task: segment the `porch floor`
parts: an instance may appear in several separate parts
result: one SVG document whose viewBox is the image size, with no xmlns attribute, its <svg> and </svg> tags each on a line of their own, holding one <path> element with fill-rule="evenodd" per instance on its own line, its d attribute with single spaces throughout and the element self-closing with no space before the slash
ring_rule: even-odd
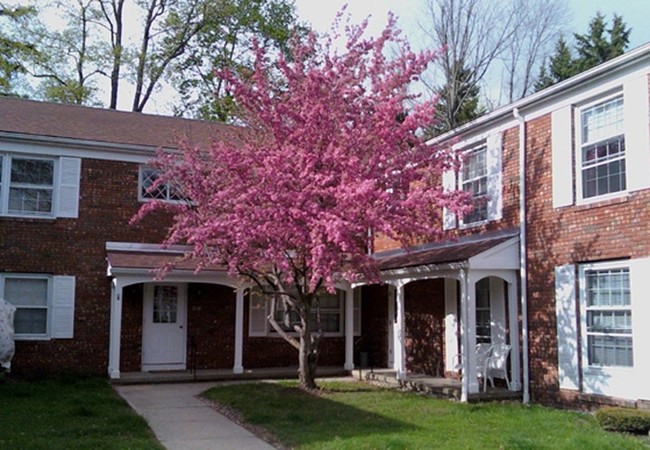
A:
<svg viewBox="0 0 650 450">
<path fill-rule="evenodd" d="M 445 398 L 459 401 L 461 397 L 461 381 L 447 378 L 434 377 L 421 374 L 407 374 L 406 380 L 398 380 L 396 376 L 396 371 L 391 369 L 354 369 L 353 376 L 358 379 L 390 387 L 397 387 L 418 392 L 435 397 L 441 398 Z M 495 386 L 493 389 L 488 382 L 487 391 L 471 394 L 469 394 L 468 402 L 511 400 L 522 401 L 522 391 L 511 391 L 504 387 Z"/>
<path fill-rule="evenodd" d="M 156 371 L 140 372 L 122 372 L 119 379 L 111 379 L 110 383 L 123 385 L 132 384 L 167 383 L 184 382 L 207 381 L 254 380 L 259 379 L 297 379 L 298 367 L 290 367 L 248 369 L 240 374 L 233 373 L 232 369 L 196 370 L 197 371 L 187 370 Z M 332 366 L 330 367 L 318 367 L 317 377 L 349 376 L 350 372 L 345 370 L 343 367 Z"/>
</svg>

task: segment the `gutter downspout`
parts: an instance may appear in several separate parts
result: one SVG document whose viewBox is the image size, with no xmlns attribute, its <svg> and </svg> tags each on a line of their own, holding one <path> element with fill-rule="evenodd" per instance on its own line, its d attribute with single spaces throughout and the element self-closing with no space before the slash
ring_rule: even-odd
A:
<svg viewBox="0 0 650 450">
<path fill-rule="evenodd" d="M 527 405 L 530 401 L 529 384 L 529 356 L 528 343 L 527 302 L 527 280 L 526 257 L 526 151 L 525 144 L 526 140 L 525 131 L 525 120 L 520 114 L 518 108 L 513 108 L 513 117 L 518 120 L 519 126 L 519 195 L 520 231 L 519 236 L 520 246 L 519 250 L 520 256 L 520 283 L 521 299 L 522 333 L 523 403 Z"/>
</svg>

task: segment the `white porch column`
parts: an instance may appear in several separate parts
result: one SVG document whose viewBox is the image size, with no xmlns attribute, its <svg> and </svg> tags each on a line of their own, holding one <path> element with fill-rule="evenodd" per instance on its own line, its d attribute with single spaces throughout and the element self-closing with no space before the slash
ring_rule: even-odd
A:
<svg viewBox="0 0 650 450">
<path fill-rule="evenodd" d="M 347 287 L 345 290 L 345 358 L 344 369 L 350 371 L 354 369 L 354 359 L 353 355 L 354 349 L 354 293 L 352 287 Z"/>
<path fill-rule="evenodd" d="M 457 280 L 450 278 L 444 278 L 445 288 L 445 371 L 450 372 L 458 372 L 457 364 L 461 362 L 458 356 L 459 352 L 458 343 L 458 336 L 457 332 L 458 328 L 457 285 Z"/>
<path fill-rule="evenodd" d="M 462 402 L 467 402 L 469 393 L 469 378 L 468 374 L 469 368 L 469 361 L 468 354 L 473 352 L 468 351 L 469 344 L 467 331 L 468 327 L 468 282 L 467 269 L 462 269 L 460 272 L 460 314 L 461 352 L 461 399 Z"/>
<path fill-rule="evenodd" d="M 233 374 L 239 374 L 243 373 L 243 367 L 242 363 L 243 353 L 243 338 L 244 316 L 244 287 L 237 287 L 236 292 L 236 306 L 235 329 L 235 341 Z"/>
<path fill-rule="evenodd" d="M 517 391 L 521 390 L 521 376 L 519 328 L 518 308 L 517 306 L 518 302 L 516 281 L 516 277 L 513 277 L 513 281 L 508 283 L 508 309 L 511 352 L 510 356 L 511 366 L 511 388 L 513 391 Z"/>
<path fill-rule="evenodd" d="M 476 340 L 476 287 L 477 277 L 473 272 L 468 270 L 467 279 L 467 321 L 466 319 L 467 329 L 465 330 L 467 337 L 467 358 L 469 367 L 467 372 L 468 378 L 468 383 L 469 393 L 478 393 L 480 388 L 478 381 L 477 374 Z"/>
<path fill-rule="evenodd" d="M 122 305 L 123 289 L 122 283 L 115 279 L 111 280 L 111 301 L 110 324 L 109 347 L 108 374 L 111 379 L 120 379 L 120 358 L 121 336 Z"/>
<path fill-rule="evenodd" d="M 404 380 L 406 377 L 406 366 L 405 343 L 405 316 L 404 293 L 405 282 L 401 281 L 396 284 L 396 301 L 397 311 L 394 334 L 396 338 L 395 353 L 395 364 L 396 376 L 398 380 Z"/>
<path fill-rule="evenodd" d="M 475 351 L 476 343 L 476 318 L 475 277 L 466 269 L 461 269 L 461 342 L 462 378 L 461 401 L 466 402 L 470 393 L 475 393 L 479 392 L 479 386 L 477 378 L 476 355 Z"/>
</svg>

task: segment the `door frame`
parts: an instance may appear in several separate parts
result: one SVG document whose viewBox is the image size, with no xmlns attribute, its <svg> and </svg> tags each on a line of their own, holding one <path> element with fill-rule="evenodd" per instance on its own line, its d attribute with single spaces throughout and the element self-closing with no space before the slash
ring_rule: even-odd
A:
<svg viewBox="0 0 650 450">
<path fill-rule="evenodd" d="M 187 312 L 188 308 L 187 287 L 187 283 L 156 282 L 154 283 L 145 283 L 143 290 L 143 305 L 142 334 L 141 343 L 142 347 L 141 358 L 141 367 L 142 371 L 162 370 L 185 370 L 187 366 Z M 155 286 L 176 286 L 178 290 L 177 324 L 183 330 L 181 339 L 182 341 L 182 357 L 180 362 L 176 363 L 145 363 L 145 350 L 153 343 L 146 344 L 149 338 L 148 331 L 151 321 L 147 321 L 148 316 L 153 313 L 153 297 Z"/>
</svg>

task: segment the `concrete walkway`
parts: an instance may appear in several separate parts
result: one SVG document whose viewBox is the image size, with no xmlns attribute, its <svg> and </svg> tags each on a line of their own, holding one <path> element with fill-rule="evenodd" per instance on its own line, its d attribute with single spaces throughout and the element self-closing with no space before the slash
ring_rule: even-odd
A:
<svg viewBox="0 0 650 450">
<path fill-rule="evenodd" d="M 169 450 L 271 450 L 275 448 L 213 409 L 207 402 L 196 396 L 216 384 L 214 383 L 180 383 L 178 384 L 153 384 L 114 386 L 117 391 L 140 416 L 144 417 L 161 443 Z"/>
</svg>

